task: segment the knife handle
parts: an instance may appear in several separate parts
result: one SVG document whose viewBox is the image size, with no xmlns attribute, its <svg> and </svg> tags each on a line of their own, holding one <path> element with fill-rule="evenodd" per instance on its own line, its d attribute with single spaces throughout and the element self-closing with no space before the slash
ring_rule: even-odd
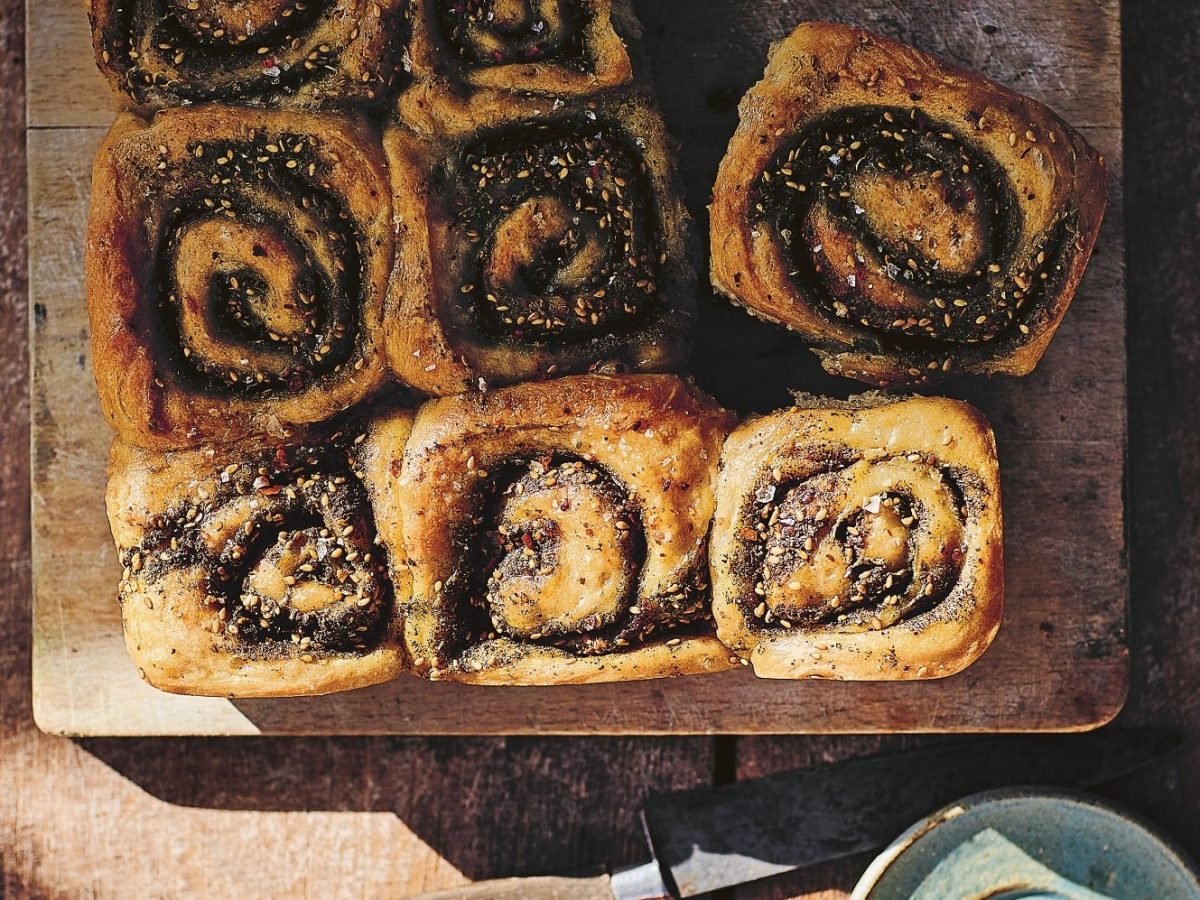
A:
<svg viewBox="0 0 1200 900">
<path fill-rule="evenodd" d="M 418 900 L 479 900 L 484 897 L 490 900 L 614 900 L 610 876 L 603 874 L 598 876 L 584 877 L 545 876 L 522 878 L 510 878 L 479 882 L 459 887 L 419 895 Z"/>
</svg>

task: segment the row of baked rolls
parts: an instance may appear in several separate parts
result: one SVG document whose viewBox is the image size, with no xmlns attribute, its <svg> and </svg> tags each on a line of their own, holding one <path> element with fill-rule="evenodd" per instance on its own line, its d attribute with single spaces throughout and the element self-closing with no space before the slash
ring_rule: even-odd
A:
<svg viewBox="0 0 1200 900">
<path fill-rule="evenodd" d="M 586 375 L 433 401 L 417 410 L 378 413 L 360 429 L 309 445 L 248 443 L 217 449 L 155 453 L 116 443 L 107 503 L 123 571 L 120 593 L 129 649 L 148 682 L 170 691 L 240 696 L 313 694 L 383 681 L 406 669 L 426 678 L 492 684 L 568 684 L 717 672 L 749 661 L 760 676 L 916 680 L 952 674 L 978 657 L 996 634 L 1002 606 L 1000 499 L 992 434 L 978 412 L 957 401 L 862 398 L 846 404 L 801 397 L 800 406 L 733 427 L 732 417 L 687 382 L 670 375 Z"/>
<path fill-rule="evenodd" d="M 395 677 L 405 666 L 428 678 L 490 683 L 553 684 L 649 678 L 720 671 L 738 662 L 715 637 L 709 602 L 706 548 L 718 459 L 732 416 L 677 377 L 590 375 L 431 402 L 416 414 L 400 409 L 378 415 L 353 437 L 340 433 L 306 444 L 244 443 L 213 449 L 153 453 L 117 441 L 112 457 L 107 509 L 123 570 L 120 591 L 128 649 L 147 681 L 163 689 L 186 693 L 240 696 L 301 695 L 353 688 Z"/>
<path fill-rule="evenodd" d="M 609 362 L 640 371 L 670 370 L 683 360 L 695 302 L 685 210 L 673 190 L 662 122 L 647 101 L 627 94 L 594 103 L 546 104 L 483 93 L 467 106 L 435 90 L 412 95 L 413 127 L 392 125 L 383 138 L 364 119 L 330 114 L 208 107 L 161 112 L 151 123 L 127 113 L 119 118 L 97 154 L 88 235 L 87 281 L 95 374 L 105 415 L 122 439 L 157 450 L 266 435 L 279 439 L 357 404 L 391 379 L 435 395 L 578 371 Z"/>
<path fill-rule="evenodd" d="M 279 107 L 352 108 L 379 106 L 413 79 L 439 79 L 460 89 L 487 88 L 567 96 L 592 93 L 630 81 L 630 61 L 616 27 L 629 34 L 631 12 L 622 0 L 432 0 L 88 0 L 96 62 L 114 89 L 144 110 L 210 101 Z"/>
<path fill-rule="evenodd" d="M 954 69 L 910 47 L 847 26 L 807 22 L 773 48 L 764 77 L 741 101 L 741 121 L 718 172 L 711 217 L 712 280 L 717 289 L 762 318 L 784 324 L 807 338 L 829 371 L 880 385 L 924 382 L 949 372 L 1027 374 L 1043 355 L 1075 292 L 1097 236 L 1106 202 L 1107 182 L 1103 160 L 1080 135 L 1045 106 L 977 75 Z"/>
</svg>

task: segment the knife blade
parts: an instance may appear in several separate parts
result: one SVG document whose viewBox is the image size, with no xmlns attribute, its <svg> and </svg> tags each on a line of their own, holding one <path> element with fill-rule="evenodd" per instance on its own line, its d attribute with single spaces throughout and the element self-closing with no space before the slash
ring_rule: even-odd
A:
<svg viewBox="0 0 1200 900">
<path fill-rule="evenodd" d="M 930 747 L 853 759 L 717 786 L 650 795 L 641 816 L 652 860 L 608 874 L 593 871 L 575 876 L 546 876 L 488 881 L 422 896 L 424 900 L 464 900 L 468 898 L 519 897 L 534 900 L 647 900 L 660 897 L 691 897 L 885 845 L 922 816 L 968 793 L 1017 784 L 1084 788 L 1114 779 L 1169 756 L 1185 744 L 1180 733 L 1154 730 L 1108 730 L 1075 735 L 1019 735 L 961 739 Z"/>
<path fill-rule="evenodd" d="M 642 813 L 643 823 L 654 858 L 672 895 L 685 898 L 787 872 L 805 866 L 884 846 L 921 816 L 966 794 L 1016 784 L 1087 787 L 1117 778 L 1180 749 L 1184 739 L 1170 732 L 1114 730 L 1073 735 L 1018 735 L 967 739 L 895 753 L 865 757 L 716 786 L 650 796 Z"/>
</svg>

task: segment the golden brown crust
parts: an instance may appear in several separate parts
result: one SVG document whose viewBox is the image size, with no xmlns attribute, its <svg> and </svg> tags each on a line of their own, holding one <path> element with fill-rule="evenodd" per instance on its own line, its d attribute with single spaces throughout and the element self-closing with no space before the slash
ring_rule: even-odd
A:
<svg viewBox="0 0 1200 900">
<path fill-rule="evenodd" d="M 984 417 L 967 403 L 941 398 L 867 397 L 844 402 L 799 397 L 797 407 L 745 422 L 729 437 L 722 455 L 710 555 L 718 636 L 733 650 L 748 657 L 760 677 L 889 680 L 936 678 L 956 673 L 975 660 L 992 641 L 1000 625 L 1003 603 L 1002 517 L 994 437 Z"/>
<path fill-rule="evenodd" d="M 621 95 L 580 105 L 481 91 L 464 100 L 433 84 L 417 84 L 400 99 L 400 118 L 385 134 L 399 241 L 386 318 L 388 355 L 393 369 L 405 383 L 435 395 L 538 378 L 580 372 L 608 362 L 638 371 L 668 371 L 684 361 L 694 312 L 694 271 L 689 218 L 672 185 L 673 173 L 663 123 L 651 105 L 635 95 Z"/>
<path fill-rule="evenodd" d="M 381 104 L 404 79 L 405 54 L 410 32 L 413 0 L 345 0 L 293 5 L 268 2 L 236 3 L 202 0 L 186 4 L 155 0 L 87 0 L 97 64 L 111 85 L 142 112 L 184 104 L 215 101 L 276 107 L 327 108 Z"/>
<path fill-rule="evenodd" d="M 494 686 L 536 686 L 569 685 L 667 678 L 720 672 L 733 668 L 735 656 L 718 640 L 710 635 L 679 637 L 679 644 L 670 644 L 665 640 L 647 644 L 634 650 L 597 656 L 579 656 L 552 646 L 535 647 L 506 638 L 498 638 L 470 647 L 450 670 L 439 672 L 433 679 Z"/>
<path fill-rule="evenodd" d="M 385 379 L 380 323 L 391 260 L 391 220 L 385 163 L 366 124 L 362 120 L 321 115 L 208 107 L 164 112 L 151 124 L 127 114 L 118 117 L 95 160 L 86 267 L 94 368 L 101 404 L 111 425 L 125 441 L 157 450 L 236 440 L 252 435 L 285 436 L 293 426 L 322 421 L 361 400 Z"/>
<path fill-rule="evenodd" d="M 718 173 L 711 215 L 712 280 L 715 287 L 756 316 L 785 325 L 812 341 L 827 370 L 879 385 L 924 382 L 948 370 L 1024 375 L 1033 369 L 1066 311 L 1086 265 L 1103 216 L 1108 185 L 1103 161 L 1078 134 L 1046 107 L 975 74 L 954 69 L 923 53 L 852 27 L 806 22 L 773 49 L 764 77 L 740 102 L 740 123 Z"/>
<path fill-rule="evenodd" d="M 380 442 L 400 475 L 394 490 L 404 535 L 381 523 L 381 536 L 388 547 L 405 544 L 412 568 L 413 601 L 406 613 L 405 640 L 416 671 L 433 679 L 495 684 L 554 684 L 648 678 L 728 669 L 730 653 L 712 635 L 706 588 L 705 541 L 713 508 L 712 482 L 717 458 L 732 418 L 687 383 L 675 377 L 586 375 L 434 401 L 421 408 L 406 450 L 384 429 L 375 428 L 367 443 Z"/>
<path fill-rule="evenodd" d="M 389 584 L 383 552 L 374 542 L 375 531 L 366 490 L 356 474 L 349 440 L 338 435 L 316 447 L 252 443 L 161 454 L 114 442 L 106 504 L 123 574 L 119 591 L 127 648 L 145 679 L 157 688 L 176 693 L 238 697 L 314 695 L 357 688 L 395 678 L 404 668 L 398 610 L 406 601 L 408 582 L 400 576 Z M 400 412 L 393 427 L 401 431 L 413 418 Z"/>
<path fill-rule="evenodd" d="M 519 19 L 474 0 L 453 3 L 448 0 L 417 0 L 411 47 L 412 72 L 418 79 L 444 79 L 464 89 L 488 89 L 562 97 L 590 95 L 628 83 L 632 78 L 632 67 L 628 52 L 613 23 L 626 11 L 622 0 L 547 0 L 521 5 Z"/>
</svg>

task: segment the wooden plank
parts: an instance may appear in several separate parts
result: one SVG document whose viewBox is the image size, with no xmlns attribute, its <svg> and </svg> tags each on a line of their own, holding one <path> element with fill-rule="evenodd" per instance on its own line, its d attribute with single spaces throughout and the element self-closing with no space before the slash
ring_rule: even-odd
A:
<svg viewBox="0 0 1200 900">
<path fill-rule="evenodd" d="M 89 24 L 82 0 L 27 0 L 27 24 L 28 64 L 26 74 L 27 122 L 30 127 L 75 127 L 88 125 L 107 128 L 113 117 L 116 100 L 95 64 L 91 51 Z"/>
<path fill-rule="evenodd" d="M 43 126 L 30 131 L 34 457 L 35 709 L 42 728 L 70 734 L 537 733 L 763 733 L 863 731 L 1075 729 L 1095 726 L 1114 715 L 1123 702 L 1128 665 L 1125 631 L 1126 566 L 1123 509 L 1125 386 L 1118 3 L 1113 0 L 1092 4 L 1022 0 L 998 10 L 983 2 L 941 2 L 903 11 L 881 0 L 860 0 L 831 11 L 815 0 L 755 4 L 671 1 L 642 5 L 650 62 L 668 121 L 682 141 L 682 174 L 691 207 L 701 217 L 717 162 L 737 119 L 733 104 L 762 68 L 766 45 L 803 17 L 832 14 L 917 43 L 1047 100 L 1079 124 L 1109 158 L 1114 200 L 1091 267 L 1063 327 L 1038 371 L 1030 378 L 950 383 L 944 391 L 973 400 L 993 419 L 1001 448 L 1007 530 L 1008 603 L 1004 627 L 994 647 L 968 672 L 944 682 L 898 685 L 765 682 L 744 672 L 666 682 L 505 691 L 404 680 L 349 695 L 320 699 L 239 702 L 170 696 L 141 685 L 123 652 L 113 591 L 118 573 L 102 513 L 103 465 L 109 437 L 96 405 L 90 375 L 80 262 L 91 156 L 108 115 L 83 114 L 62 94 L 92 92 L 86 76 L 68 90 L 31 71 L 29 122 Z M 694 370 L 704 386 L 743 411 L 785 403 L 788 386 L 846 394 L 855 386 L 823 375 L 799 342 L 716 302 L 707 300 Z M 72 0 L 37 3 L 30 38 L 31 68 L 41 67 L 50 50 L 85 55 L 86 30 Z"/>
<path fill-rule="evenodd" d="M 620 865 L 644 861 L 646 850 L 637 811 L 650 790 L 706 784 L 712 775 L 711 741 L 705 738 L 565 740 L 535 739 L 309 739 L 278 741 L 169 741 L 87 740 L 71 754 L 79 771 L 63 771 L 60 789 L 73 803 L 38 803 L 29 810 L 26 826 L 51 845 L 45 856 L 56 864 L 55 885 L 62 894 L 87 893 L 96 884 L 87 839 L 112 834 L 112 845 L 138 848 L 121 856 L 121 874 L 108 870 L 107 884 L 143 885 L 153 895 L 231 897 L 400 897 L 486 878 L 584 870 L 609 862 Z M 66 817 L 87 802 L 86 783 L 110 782 L 112 794 L 89 804 L 95 817 Z M 123 811 L 135 809 L 144 815 L 131 818 Z"/>
</svg>

